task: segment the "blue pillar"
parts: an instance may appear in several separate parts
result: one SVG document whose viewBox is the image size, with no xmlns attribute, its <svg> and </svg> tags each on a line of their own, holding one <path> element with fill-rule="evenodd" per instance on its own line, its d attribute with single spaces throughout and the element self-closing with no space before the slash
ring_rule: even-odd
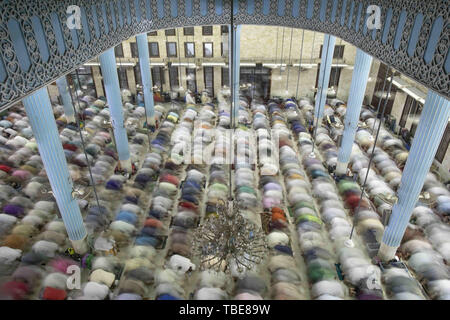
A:
<svg viewBox="0 0 450 320">
<path fill-rule="evenodd" d="M 350 86 L 348 103 L 344 123 L 345 127 L 341 145 L 339 150 L 337 167 L 336 168 L 336 174 L 341 175 L 345 174 L 346 172 L 352 149 L 353 143 L 358 125 L 359 117 L 363 101 L 372 61 L 372 57 L 361 50 L 357 49 L 356 57 L 352 77 L 351 88 Z"/>
<path fill-rule="evenodd" d="M 121 166 L 121 167 L 131 173 L 131 165 L 129 148 L 127 134 L 124 124 L 123 109 L 119 83 L 117 71 L 116 62 L 114 51 L 114 47 L 104 52 L 99 57 L 106 95 L 109 107 L 111 120 L 113 128 L 116 146 Z"/>
<path fill-rule="evenodd" d="M 450 101 L 440 96 L 431 90 L 428 90 L 426 101 L 415 134 L 407 161 L 404 168 L 400 186 L 398 192 L 398 202 L 393 206 L 392 213 L 382 239 L 382 243 L 378 255 L 382 260 L 388 261 L 394 258 L 396 251 L 400 244 L 414 208 L 416 204 L 426 178 L 447 125 L 450 114 Z"/>
<path fill-rule="evenodd" d="M 141 34 L 136 36 L 137 48 L 138 46 L 139 61 L 143 86 L 144 99 L 146 112 L 147 116 L 147 125 L 155 126 L 154 111 L 154 107 L 153 88 L 150 66 L 149 53 L 147 37 L 147 34 Z"/>
<path fill-rule="evenodd" d="M 318 125 L 316 126 L 320 127 L 322 121 L 325 103 L 326 101 L 332 62 L 336 38 L 333 36 L 326 34 L 324 36 L 324 41 L 322 51 L 321 63 L 320 68 L 318 82 L 318 86 L 315 103 L 315 119 L 319 119 Z"/>
<path fill-rule="evenodd" d="M 69 237 L 73 244 L 76 251 L 82 254 L 86 249 L 83 243 L 87 234 L 80 211 L 77 200 L 72 197 L 73 184 L 70 175 L 53 113 L 49 96 L 46 88 L 42 88 L 22 100 L 29 120 L 50 184 Z"/>
<path fill-rule="evenodd" d="M 65 76 L 62 77 L 56 80 L 57 87 L 63 103 L 64 113 L 68 123 L 70 123 L 75 122 L 75 118 L 73 106 L 71 96 L 69 90 L 68 84 Z"/>
<path fill-rule="evenodd" d="M 231 54 L 233 65 L 233 70 L 232 85 L 231 90 L 233 90 L 233 94 L 234 100 L 233 102 L 234 106 L 234 122 L 236 126 L 238 122 L 238 117 L 240 102 L 239 95 L 240 83 L 239 85 L 240 79 L 240 45 L 241 25 L 237 25 L 232 28 L 233 36 L 233 51 Z"/>
</svg>

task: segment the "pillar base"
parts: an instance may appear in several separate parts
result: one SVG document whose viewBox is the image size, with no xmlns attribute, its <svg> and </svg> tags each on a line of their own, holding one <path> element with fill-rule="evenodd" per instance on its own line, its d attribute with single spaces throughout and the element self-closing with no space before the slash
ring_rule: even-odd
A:
<svg viewBox="0 0 450 320">
<path fill-rule="evenodd" d="M 389 246 L 382 242 L 377 255 L 379 259 L 380 259 L 384 262 L 388 262 L 394 259 L 398 248 L 398 246 L 394 247 Z"/>
<path fill-rule="evenodd" d="M 345 239 L 344 245 L 349 248 L 354 248 L 355 246 L 355 245 L 352 239 L 347 239 L 346 241 Z"/>
<path fill-rule="evenodd" d="M 128 160 L 119 160 L 120 164 L 120 167 L 128 173 L 132 174 L 132 168 L 131 159 L 126 159 Z"/>
<path fill-rule="evenodd" d="M 319 117 L 317 123 L 317 128 L 314 129 L 320 128 L 323 122 L 323 117 Z"/>
<path fill-rule="evenodd" d="M 346 175 L 347 172 L 348 162 L 343 163 L 343 162 L 338 161 L 337 164 L 335 172 L 335 174 L 340 176 L 342 175 Z"/>
<path fill-rule="evenodd" d="M 155 126 L 155 118 L 153 117 L 148 117 L 146 118 L 147 126 Z"/>
<path fill-rule="evenodd" d="M 86 240 L 86 235 L 83 239 L 79 240 L 71 240 L 72 245 L 75 252 L 81 255 L 82 255 L 88 252 L 88 248 L 89 250 Z"/>
<path fill-rule="evenodd" d="M 76 120 L 74 115 L 65 115 L 66 120 L 68 124 L 71 123 L 76 123 Z"/>
</svg>

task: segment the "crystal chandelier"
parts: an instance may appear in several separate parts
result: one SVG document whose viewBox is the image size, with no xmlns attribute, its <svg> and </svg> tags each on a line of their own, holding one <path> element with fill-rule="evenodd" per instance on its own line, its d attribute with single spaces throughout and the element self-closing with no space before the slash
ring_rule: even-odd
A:
<svg viewBox="0 0 450 320">
<path fill-rule="evenodd" d="M 242 216 L 239 212 L 238 206 L 233 206 L 233 201 L 228 201 L 226 205 L 224 202 L 217 205 L 217 215 L 210 215 L 202 225 L 198 227 L 193 238 L 193 246 L 195 255 L 200 259 L 200 270 L 213 270 L 218 272 L 222 271 L 230 274 L 232 266 L 240 273 L 246 270 L 251 270 L 261 263 L 266 256 L 267 247 L 265 233 L 256 225 Z"/>
</svg>

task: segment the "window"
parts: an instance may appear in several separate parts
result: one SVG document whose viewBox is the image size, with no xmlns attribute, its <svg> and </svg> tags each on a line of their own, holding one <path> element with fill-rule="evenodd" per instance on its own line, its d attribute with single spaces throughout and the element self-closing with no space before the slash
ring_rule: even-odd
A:
<svg viewBox="0 0 450 320">
<path fill-rule="evenodd" d="M 204 42 L 203 45 L 203 57 L 207 58 L 212 57 L 213 57 L 213 43 L 211 42 Z"/>
<path fill-rule="evenodd" d="M 267 100 L 270 96 L 271 86 L 271 75 L 272 69 L 263 67 L 259 63 L 254 67 L 240 67 L 240 84 L 249 84 L 253 85 L 249 91 L 248 89 L 246 94 L 252 97 L 256 96 L 262 97 Z"/>
<path fill-rule="evenodd" d="M 166 29 L 165 31 L 165 35 L 168 36 L 175 36 L 175 29 Z"/>
<path fill-rule="evenodd" d="M 414 137 L 415 133 L 415 132 L 417 128 L 418 123 L 414 121 L 411 126 L 411 130 L 410 131 L 411 137 Z"/>
<path fill-rule="evenodd" d="M 450 126 L 448 123 L 446 129 L 446 130 L 442 138 L 436 154 L 435 159 L 441 164 L 444 159 L 445 155 L 449 145 L 450 139 Z"/>
<path fill-rule="evenodd" d="M 195 92 L 197 91 L 196 80 L 196 69 L 194 68 L 186 68 L 186 79 L 187 89 L 193 92 Z"/>
<path fill-rule="evenodd" d="M 149 53 L 150 57 L 159 57 L 160 55 L 159 50 L 159 46 L 158 42 L 149 42 Z"/>
<path fill-rule="evenodd" d="M 158 57 L 160 56 L 159 51 L 159 46 L 158 42 L 149 42 L 149 53 L 150 57 Z"/>
<path fill-rule="evenodd" d="M 92 68 L 93 67 L 87 66 L 82 66 L 77 69 L 78 71 L 78 76 L 77 76 L 75 72 L 72 72 L 68 78 L 68 82 L 73 81 L 75 82 L 77 87 L 81 87 L 83 90 L 87 90 L 88 94 L 99 96 L 97 93 L 93 75 Z M 101 75 L 101 71 L 100 67 L 97 67 L 100 73 Z M 79 77 L 80 83 L 78 83 L 78 79 Z M 105 92 L 104 89 L 103 92 Z"/>
<path fill-rule="evenodd" d="M 130 44 L 131 54 L 133 58 L 137 58 L 138 57 L 138 53 L 137 44 L 136 42 L 130 42 Z"/>
<path fill-rule="evenodd" d="M 329 81 L 329 89 L 330 87 L 334 87 L 336 88 L 339 84 L 340 77 L 342 69 L 341 67 L 332 67 L 331 69 Z"/>
<path fill-rule="evenodd" d="M 226 42 L 221 42 L 221 57 L 228 57 L 228 43 Z"/>
<path fill-rule="evenodd" d="M 140 70 L 140 66 L 138 63 L 137 65 L 133 67 L 134 71 L 135 79 L 136 84 L 138 84 L 142 86 L 143 85 L 142 83 L 142 79 Z"/>
<path fill-rule="evenodd" d="M 413 109 L 411 114 L 415 116 L 420 116 L 422 112 L 423 106 L 424 105 L 416 100 L 416 104 L 414 108 Z"/>
<path fill-rule="evenodd" d="M 179 86 L 179 80 L 178 71 L 178 67 L 170 66 L 169 69 L 169 75 L 170 89 L 173 90 L 177 89 Z"/>
<path fill-rule="evenodd" d="M 185 42 L 184 46 L 185 52 L 185 57 L 195 57 L 195 46 L 194 42 Z"/>
<path fill-rule="evenodd" d="M 229 33 L 228 31 L 228 27 L 229 29 L 228 25 L 222 25 L 221 28 L 221 32 L 222 36 L 223 34 L 227 34 Z"/>
<path fill-rule="evenodd" d="M 152 31 L 147 34 L 150 36 L 157 36 L 157 34 L 158 36 L 157 31 Z"/>
<path fill-rule="evenodd" d="M 377 75 L 374 91 L 371 101 L 370 105 L 376 109 L 380 102 L 381 104 L 381 111 L 384 106 L 389 86 L 389 82 L 384 83 L 384 78 L 398 75 L 398 73 L 394 71 L 394 73 L 385 63 L 380 63 L 379 69 Z M 385 109 L 384 115 L 392 114 L 391 112 L 397 89 L 396 85 L 392 85 L 388 100 Z"/>
<path fill-rule="evenodd" d="M 166 42 L 167 57 L 177 57 L 177 51 L 176 42 Z"/>
<path fill-rule="evenodd" d="M 120 67 L 118 68 L 118 72 L 119 84 L 121 89 L 129 89 L 128 82 L 127 74 L 126 69 L 125 67 Z"/>
<path fill-rule="evenodd" d="M 343 69 L 340 67 L 331 67 L 328 88 L 335 87 L 337 87 L 339 83 L 341 71 Z M 319 83 L 318 83 L 320 71 L 320 64 L 319 62 L 318 66 L 316 78 L 316 83 L 315 87 L 318 88 Z"/>
<path fill-rule="evenodd" d="M 102 88 L 104 96 L 105 94 L 106 96 L 106 92 L 104 82 L 102 78 L 101 80 Z M 97 93 L 97 88 L 96 91 Z"/>
<path fill-rule="evenodd" d="M 342 45 L 336 45 L 334 49 L 333 58 L 342 59 L 343 59 L 344 53 L 344 47 L 346 46 Z"/>
<path fill-rule="evenodd" d="M 114 48 L 115 56 L 118 57 L 124 57 L 122 43 L 118 45 Z"/>
<path fill-rule="evenodd" d="M 345 46 L 343 45 L 335 45 L 333 55 L 333 59 L 343 59 L 344 49 Z M 320 58 L 322 55 L 323 44 L 322 46 L 321 44 L 319 56 Z"/>
<path fill-rule="evenodd" d="M 204 67 L 204 82 L 205 90 L 207 90 L 210 96 L 214 96 L 214 68 L 212 67 Z"/>
<path fill-rule="evenodd" d="M 229 79 L 229 69 L 227 68 L 221 68 L 221 85 L 222 87 L 225 86 L 229 87 L 230 86 Z"/>
<path fill-rule="evenodd" d="M 415 101 L 411 96 L 407 95 L 403 109 L 401 117 L 399 122 L 399 126 L 403 128 L 405 127 L 407 120 L 411 110 L 414 105 Z"/>
<path fill-rule="evenodd" d="M 194 27 L 184 27 L 183 30 L 184 36 L 193 36 L 194 34 Z"/>
<path fill-rule="evenodd" d="M 202 29 L 202 35 L 207 36 L 213 35 L 213 27 L 211 26 L 203 26 Z"/>
<path fill-rule="evenodd" d="M 408 94 L 405 103 L 399 123 L 400 127 L 407 127 L 407 129 L 409 129 L 411 136 L 414 137 L 415 132 L 417 128 L 418 118 L 420 116 L 423 106 L 422 104 L 410 96 Z M 407 126 L 408 118 L 409 118 L 412 117 L 411 127 Z"/>
<path fill-rule="evenodd" d="M 162 67 L 153 67 L 152 66 L 151 71 L 153 86 L 157 86 L 160 90 L 162 89 L 162 85 L 165 83 L 164 80 L 164 71 Z"/>
</svg>

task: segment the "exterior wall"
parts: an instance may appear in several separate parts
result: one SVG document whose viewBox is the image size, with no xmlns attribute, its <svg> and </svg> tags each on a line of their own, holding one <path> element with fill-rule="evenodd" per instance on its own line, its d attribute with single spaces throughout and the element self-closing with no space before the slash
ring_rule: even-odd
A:
<svg viewBox="0 0 450 320">
<path fill-rule="evenodd" d="M 204 86 L 202 62 L 226 62 L 227 58 L 221 58 L 221 44 L 223 38 L 227 39 L 227 35 L 221 36 L 221 29 L 219 25 L 213 26 L 213 36 L 202 36 L 202 26 L 194 26 L 194 36 L 185 36 L 182 28 L 177 28 L 174 36 L 166 36 L 164 30 L 158 30 L 156 36 L 147 35 L 148 42 L 157 42 L 159 50 L 159 57 L 150 57 L 151 63 L 165 63 L 167 67 L 167 62 L 176 63 L 195 63 L 197 68 L 196 76 L 197 88 L 199 92 L 204 89 Z M 136 42 L 134 36 L 123 43 L 124 51 L 124 56 L 126 60 L 138 63 L 138 58 L 132 58 L 131 51 L 124 48 L 130 47 L 130 42 Z M 213 58 L 203 58 L 203 42 L 213 42 Z M 184 42 L 194 42 L 195 50 L 195 57 L 186 58 Z M 167 57 L 167 53 L 166 42 L 175 42 L 177 47 L 177 57 Z M 186 80 L 186 66 L 181 66 L 179 76 L 181 85 L 185 91 L 187 87 Z M 215 74 L 214 79 L 215 91 L 220 88 L 220 67 L 214 69 Z M 165 82 L 163 86 L 163 91 L 170 91 L 169 73 L 166 67 L 164 73 Z M 131 84 L 129 79 L 130 87 L 131 89 Z"/>
<path fill-rule="evenodd" d="M 272 26 L 263 26 L 243 25 L 241 33 L 241 60 L 257 61 L 264 62 L 280 63 L 281 59 L 285 64 L 289 58 L 289 50 L 291 33 L 291 29 L 287 28 Z M 305 30 L 304 35 L 302 62 L 313 63 L 318 62 L 320 47 L 323 42 L 324 34 Z M 298 63 L 300 59 L 302 35 L 302 29 L 293 29 L 292 37 L 291 60 L 294 63 Z M 283 35 L 283 28 L 284 30 L 284 38 Z"/>
<path fill-rule="evenodd" d="M 271 96 L 280 96 L 284 97 L 297 96 L 297 82 L 299 71 L 298 67 L 289 67 L 289 81 L 287 81 L 287 70 L 280 72 L 279 68 L 272 70 L 271 85 Z M 317 66 L 309 69 L 301 69 L 300 74 L 298 93 L 298 98 L 303 96 L 313 98 L 313 92 L 315 84 L 317 72 Z M 288 88 L 288 92 L 286 95 L 286 86 Z"/>
<path fill-rule="evenodd" d="M 315 64 L 320 63 L 320 51 L 324 35 L 317 32 L 304 30 L 303 53 L 301 47 L 303 35 L 303 30 L 271 26 L 265 26 L 243 25 L 241 33 L 241 62 L 297 64 Z M 222 34 L 220 25 L 214 25 L 212 36 L 202 36 L 202 26 L 194 26 L 194 36 L 185 36 L 182 28 L 177 28 L 175 36 L 166 36 L 164 30 L 158 30 L 156 36 L 148 36 L 148 42 L 158 42 L 160 57 L 150 57 L 151 63 L 195 63 L 197 68 L 196 77 L 197 91 L 201 92 L 204 88 L 204 73 L 201 62 L 217 62 L 229 64 L 226 49 L 228 45 L 228 34 Z M 317 70 L 317 65 L 307 68 L 302 68 L 300 76 L 299 96 L 312 96 L 311 91 L 315 85 Z M 283 70 L 277 78 L 271 80 L 271 94 L 279 96 L 286 96 L 287 70 Z M 352 69 L 344 68 L 341 73 L 338 95 L 341 99 L 347 99 L 348 89 L 351 82 Z M 345 45 L 344 59 L 334 59 L 333 63 L 353 65 L 356 53 L 356 48 L 342 40 L 338 40 L 337 45 Z M 297 82 L 299 67 L 289 67 L 289 82 L 288 86 L 289 96 L 295 96 L 297 91 Z M 123 43 L 124 58 L 119 61 L 138 63 L 138 59 L 131 56 L 130 43 L 136 41 L 134 36 Z M 214 66 L 214 90 L 216 94 L 221 86 L 221 66 Z M 185 57 L 184 42 L 195 42 L 195 58 L 189 58 Z M 213 58 L 203 58 L 203 42 L 213 42 Z M 167 57 L 166 41 L 177 43 L 177 57 Z M 127 70 L 128 81 L 131 93 L 135 93 L 136 84 L 132 67 Z M 186 90 L 186 72 L 185 67 L 181 67 L 181 76 L 180 80 L 182 87 Z M 170 91 L 168 71 L 166 68 L 163 91 Z M 272 74 L 280 73 L 280 68 L 272 69 Z M 221 46 L 224 42 L 224 55 L 221 57 Z M 302 51 L 302 61 L 299 60 Z M 291 29 L 292 31 L 292 46 L 291 43 Z"/>
</svg>

